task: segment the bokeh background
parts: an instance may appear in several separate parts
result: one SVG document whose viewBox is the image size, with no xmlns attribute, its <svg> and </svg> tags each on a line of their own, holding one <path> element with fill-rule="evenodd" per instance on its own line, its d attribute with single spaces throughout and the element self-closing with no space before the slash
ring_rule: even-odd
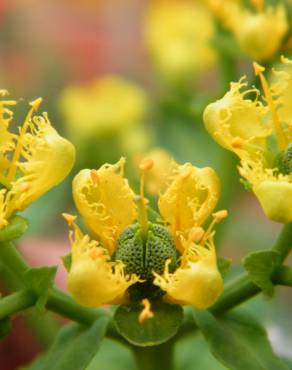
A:
<svg viewBox="0 0 292 370">
<path fill-rule="evenodd" d="M 71 139 L 77 148 L 77 163 L 70 176 L 59 186 L 53 189 L 32 205 L 23 213 L 30 221 L 29 231 L 19 243 L 19 248 L 33 266 L 59 264 L 57 284 L 66 291 L 65 272 L 59 258 L 69 252 L 68 229 L 60 214 L 65 211 L 75 213 L 70 187 L 73 176 L 83 167 L 97 168 L 104 162 L 114 162 L 123 155 L 127 157 L 127 173 L 133 186 L 137 191 L 138 179 L 135 169 L 138 159 L 154 148 L 166 149 L 178 162 L 189 161 L 198 166 L 212 166 L 218 171 L 222 185 L 222 195 L 219 207 L 228 208 L 229 219 L 217 228 L 217 241 L 219 254 L 232 259 L 232 269 L 227 275 L 227 279 L 242 270 L 239 264 L 243 256 L 252 250 L 271 247 L 281 226 L 266 219 L 255 197 L 240 183 L 236 168 L 237 160 L 233 155 L 222 150 L 206 133 L 202 122 L 202 112 L 207 103 L 221 96 L 228 87 L 228 77 L 238 80 L 243 73 L 252 78 L 251 59 L 243 53 L 231 53 L 232 44 L 225 43 L 226 39 L 213 36 L 206 42 L 204 34 L 217 27 L 211 16 L 198 10 L 197 27 L 195 43 L 196 47 L 188 52 L 199 63 L 195 71 L 189 70 L 183 78 L 172 77 L 172 69 L 181 62 L 176 60 L 173 67 L 158 62 L 150 51 L 145 24 L 151 1 L 142 0 L 0 0 L 0 87 L 9 90 L 11 96 L 20 101 L 14 116 L 20 122 L 26 110 L 28 102 L 40 96 L 44 99 L 42 109 L 48 112 L 52 122 L 63 135 Z M 31 310 L 14 320 L 12 334 L 0 344 L 0 370 L 9 370 L 28 365 L 39 352 L 50 344 L 58 328 L 64 321 L 49 315 L 43 316 Z M 264 321 L 276 352 L 292 361 L 292 328 L 291 313 L 292 295 L 288 288 L 277 288 L 275 297 L 271 302 L 259 296 L 244 306 Z M 176 347 L 176 359 L 179 369 L 201 369 L 215 370 L 223 369 L 208 353 L 202 340 L 198 336 L 186 339 Z M 107 339 L 91 369 L 119 370 L 119 360 L 128 363 L 128 370 L 134 370 L 130 351 Z M 13 280 L 4 266 L 0 266 L 1 288 L 4 292 L 13 286 Z M 98 118 L 104 115 L 105 127 L 100 128 Z M 211 57 L 203 48 L 205 42 L 211 50 Z M 117 110 L 116 115 L 122 119 L 112 118 L 113 105 Z M 109 130 L 106 125 L 112 120 L 118 121 Z M 128 126 L 127 113 L 135 121 Z M 174 47 L 174 56 L 184 51 Z M 107 95 L 116 94 L 114 103 Z M 170 25 L 166 11 L 164 23 Z M 156 198 L 149 196 L 154 205 Z M 103 88 L 97 81 L 104 81 Z M 108 111 L 102 109 L 109 104 Z M 124 100 L 128 93 L 129 100 Z"/>
</svg>

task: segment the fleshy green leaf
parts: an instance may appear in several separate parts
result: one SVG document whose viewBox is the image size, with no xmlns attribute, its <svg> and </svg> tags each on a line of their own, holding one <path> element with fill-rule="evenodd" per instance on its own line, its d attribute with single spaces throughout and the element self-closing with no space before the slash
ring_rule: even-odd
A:
<svg viewBox="0 0 292 370">
<path fill-rule="evenodd" d="M 61 257 L 63 264 L 67 272 L 69 272 L 71 267 L 72 261 L 72 254 L 70 253 L 66 255 Z"/>
<path fill-rule="evenodd" d="M 20 238 L 26 231 L 28 227 L 28 220 L 20 216 L 14 216 L 9 220 L 9 224 L 4 228 L 0 230 L 0 242 L 7 242 L 15 240 Z"/>
<path fill-rule="evenodd" d="M 217 262 L 218 268 L 220 272 L 223 277 L 228 273 L 231 267 L 232 261 L 230 258 L 225 258 L 221 256 L 220 255 L 217 259 Z"/>
<path fill-rule="evenodd" d="M 175 335 L 183 320 L 183 312 L 181 306 L 168 304 L 161 302 L 152 303 L 151 309 L 154 313 L 154 317 L 145 321 L 141 324 L 139 323 L 138 318 L 142 309 L 142 305 L 128 305 L 130 306 L 123 305 L 119 306 L 114 315 L 114 322 L 120 334 L 131 343 L 140 346 L 151 346 L 160 344 L 166 341 Z"/>
<path fill-rule="evenodd" d="M 73 324 L 67 325 L 60 330 L 52 346 L 46 356 L 40 359 L 37 363 L 32 365 L 31 369 L 36 370 L 85 370 L 97 352 L 104 337 L 108 321 L 108 317 L 103 317 L 96 320 L 91 326 L 87 328 L 77 324 Z"/>
<path fill-rule="evenodd" d="M 32 268 L 25 272 L 25 282 L 26 286 L 34 291 L 38 295 L 38 299 L 36 303 L 36 308 L 40 310 L 44 309 L 48 298 L 49 294 L 54 282 L 54 279 L 57 269 L 56 266 L 51 267 Z"/>
<path fill-rule="evenodd" d="M 271 277 L 273 272 L 275 268 L 279 263 L 280 256 L 277 251 L 269 250 L 263 250 L 261 251 L 253 252 L 244 258 L 243 263 L 244 266 L 247 271 L 252 282 L 258 286 L 267 297 L 271 297 L 274 291 L 274 287 L 271 281 Z"/>
<path fill-rule="evenodd" d="M 201 310 L 193 310 L 195 321 L 202 332 L 209 345 L 210 350 L 217 359 L 219 361 L 229 369 L 234 370 L 288 370 L 285 364 L 274 354 L 264 329 L 250 314 L 239 312 L 235 312 L 229 313 L 219 318 L 215 318 L 210 312 Z"/>
</svg>

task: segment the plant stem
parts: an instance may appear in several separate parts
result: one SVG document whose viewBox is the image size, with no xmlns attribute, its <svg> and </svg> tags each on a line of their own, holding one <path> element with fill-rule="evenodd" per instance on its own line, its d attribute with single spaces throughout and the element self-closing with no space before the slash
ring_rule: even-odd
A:
<svg viewBox="0 0 292 370">
<path fill-rule="evenodd" d="M 11 242 L 7 242 L 9 243 L 0 243 L 0 258 L 3 264 L 9 268 L 21 281 L 25 272 L 29 267 L 22 257 L 21 255 Z"/>
<path fill-rule="evenodd" d="M 283 227 L 283 228 L 275 244 L 272 249 L 280 253 L 280 263 L 284 263 L 283 262 L 289 254 L 292 248 L 292 222 L 287 224 Z"/>
<path fill-rule="evenodd" d="M 13 314 L 17 313 L 26 309 L 33 306 L 37 300 L 37 296 L 30 290 L 21 290 L 17 292 L 5 297 L 0 299 L 0 320 L 5 318 Z"/>
<path fill-rule="evenodd" d="M 174 368 L 173 343 L 173 341 L 168 341 L 168 342 L 161 344 L 157 346 L 150 347 L 146 347 L 132 346 L 134 353 L 139 370 L 173 370 Z"/>
</svg>

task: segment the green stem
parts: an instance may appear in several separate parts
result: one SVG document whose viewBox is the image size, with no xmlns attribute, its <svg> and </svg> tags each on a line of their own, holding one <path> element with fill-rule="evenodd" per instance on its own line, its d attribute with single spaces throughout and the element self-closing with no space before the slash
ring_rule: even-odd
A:
<svg viewBox="0 0 292 370">
<path fill-rule="evenodd" d="M 0 299 L 0 320 L 5 318 L 13 314 L 17 313 L 26 309 L 30 307 L 34 306 L 35 303 L 37 299 L 37 296 L 30 290 L 21 290 L 17 292 L 5 297 Z"/>
<path fill-rule="evenodd" d="M 174 370 L 174 365 L 173 346 L 174 344 L 172 340 L 157 346 L 149 347 L 144 347 L 132 346 L 134 353 L 139 370 Z"/>
<path fill-rule="evenodd" d="M 20 280 L 22 280 L 24 275 L 25 271 L 29 269 L 29 267 L 22 257 L 21 255 L 11 242 L 7 242 L 9 243 L 0 243 L 0 258 L 3 264 L 9 268 Z"/>
<path fill-rule="evenodd" d="M 283 262 L 289 254 L 292 248 L 292 222 L 287 224 L 283 227 L 283 228 L 275 244 L 272 249 L 280 253 L 280 263 L 284 263 Z"/>
</svg>

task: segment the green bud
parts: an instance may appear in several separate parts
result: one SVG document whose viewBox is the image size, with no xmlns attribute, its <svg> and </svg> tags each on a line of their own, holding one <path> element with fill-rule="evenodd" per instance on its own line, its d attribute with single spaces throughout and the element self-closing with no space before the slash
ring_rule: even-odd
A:
<svg viewBox="0 0 292 370">
<path fill-rule="evenodd" d="M 156 294 L 159 288 L 155 287 L 152 283 L 154 277 L 153 272 L 160 274 L 162 274 L 164 270 L 166 260 L 170 259 L 171 261 L 169 268 L 171 272 L 175 270 L 177 262 L 177 251 L 174 241 L 168 231 L 164 226 L 157 224 L 149 223 L 146 237 L 141 234 L 140 224 L 135 224 L 128 226 L 119 237 L 117 241 L 115 260 L 121 260 L 125 265 L 125 272 L 128 274 L 136 274 L 145 281 L 142 283 L 136 283 L 140 286 L 133 287 L 132 291 L 137 298 L 138 288 L 140 291 L 139 296 L 143 297 L 152 296 Z"/>
<path fill-rule="evenodd" d="M 281 174 L 287 175 L 291 173 L 292 171 L 292 142 L 291 144 L 290 142 L 285 151 L 283 151 L 276 156 L 275 161 L 275 168 L 276 166 Z"/>
</svg>

